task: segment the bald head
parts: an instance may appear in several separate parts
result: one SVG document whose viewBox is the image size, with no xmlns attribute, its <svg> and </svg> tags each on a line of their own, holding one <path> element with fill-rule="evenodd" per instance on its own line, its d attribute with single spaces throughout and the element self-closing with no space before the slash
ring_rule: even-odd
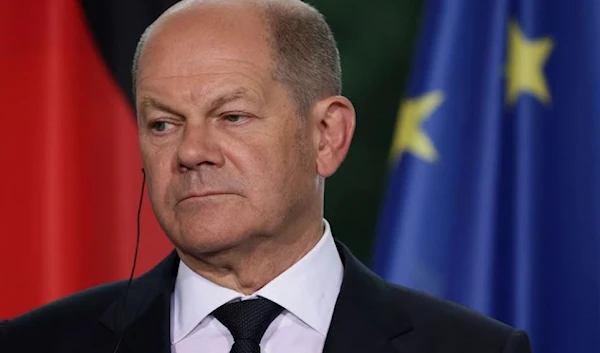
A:
<svg viewBox="0 0 600 353">
<path fill-rule="evenodd" d="M 250 43 L 264 41 L 268 49 L 273 79 L 283 84 L 290 92 L 298 108 L 299 114 L 304 115 L 313 102 L 321 98 L 341 94 L 341 69 L 339 55 L 333 35 L 323 16 L 315 9 L 299 0 L 183 0 L 166 11 L 144 32 L 137 46 L 132 69 L 134 91 L 140 78 L 139 65 L 148 44 L 165 31 L 181 31 L 179 38 L 183 39 L 190 27 L 178 26 L 184 18 L 189 22 L 208 21 L 215 24 L 215 28 L 221 28 L 220 35 L 233 25 L 229 21 L 232 13 L 244 14 L 244 20 L 260 22 L 262 30 L 254 34 L 254 38 L 248 38 Z"/>
</svg>

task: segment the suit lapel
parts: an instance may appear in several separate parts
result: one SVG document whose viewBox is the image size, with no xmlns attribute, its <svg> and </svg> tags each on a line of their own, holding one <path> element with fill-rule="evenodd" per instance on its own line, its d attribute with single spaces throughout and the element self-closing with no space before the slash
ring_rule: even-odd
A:
<svg viewBox="0 0 600 353">
<path fill-rule="evenodd" d="M 115 345 L 120 334 L 122 334 L 122 340 L 118 350 L 119 353 L 135 353 L 139 352 L 154 353 L 170 353 L 170 303 L 175 281 L 178 261 L 178 255 L 174 252 L 153 269 L 139 278 L 132 281 L 125 304 L 123 306 L 123 297 L 113 303 L 101 317 L 101 322 L 115 333 Z"/>
<path fill-rule="evenodd" d="M 139 352 L 152 353 L 170 353 L 170 295 L 163 293 L 129 326 L 125 330 L 121 344 L 118 351 L 120 353 L 135 353 Z"/>
<path fill-rule="evenodd" d="M 398 344 L 404 335 L 412 330 L 412 324 L 407 314 L 402 310 L 389 293 L 389 287 L 384 281 L 370 271 L 357 260 L 343 244 L 337 242 L 338 250 L 344 264 L 344 277 L 325 344 L 323 353 L 361 353 L 365 352 L 374 353 L 398 353 L 403 351 Z"/>
</svg>

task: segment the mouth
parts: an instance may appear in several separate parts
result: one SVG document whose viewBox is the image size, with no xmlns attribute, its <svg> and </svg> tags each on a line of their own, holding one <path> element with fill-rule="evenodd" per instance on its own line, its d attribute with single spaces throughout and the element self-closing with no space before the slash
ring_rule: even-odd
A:
<svg viewBox="0 0 600 353">
<path fill-rule="evenodd" d="M 233 193 L 227 192 L 204 192 L 206 193 L 201 193 L 193 194 L 186 196 L 179 200 L 178 203 L 183 203 L 181 202 L 197 199 L 202 199 L 218 197 L 223 196 L 227 196 L 234 195 Z"/>
</svg>

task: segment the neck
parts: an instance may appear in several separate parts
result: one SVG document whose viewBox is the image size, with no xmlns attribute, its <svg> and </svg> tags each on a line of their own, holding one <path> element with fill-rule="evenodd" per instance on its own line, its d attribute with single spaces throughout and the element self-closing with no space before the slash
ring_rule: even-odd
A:
<svg viewBox="0 0 600 353">
<path fill-rule="evenodd" d="M 250 240 L 245 244 L 218 253 L 199 256 L 185 253 L 178 251 L 181 260 L 195 272 L 214 283 L 246 295 L 251 295 L 263 287 L 302 258 L 318 243 L 322 236 L 324 228 L 322 219 L 320 216 L 318 221 L 314 221 L 309 224 L 301 225 L 285 231 L 285 234 L 275 234 L 270 236 L 258 237 Z"/>
</svg>

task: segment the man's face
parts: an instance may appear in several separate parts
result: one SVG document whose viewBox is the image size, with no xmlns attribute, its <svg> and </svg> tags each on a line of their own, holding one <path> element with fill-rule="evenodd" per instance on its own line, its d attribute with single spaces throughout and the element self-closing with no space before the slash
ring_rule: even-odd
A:
<svg viewBox="0 0 600 353">
<path fill-rule="evenodd" d="M 272 64 L 263 26 L 257 17 L 239 10 L 213 8 L 194 13 L 179 14 L 162 23 L 150 37 L 140 61 L 136 93 L 141 151 L 153 209 L 163 229 L 179 249 L 194 253 L 208 253 L 226 249 L 263 236 L 272 236 L 295 228 L 294 222 L 313 213 L 321 197 L 315 163 L 316 151 L 310 119 L 297 117 L 295 105 L 286 89 L 272 79 Z"/>
</svg>

